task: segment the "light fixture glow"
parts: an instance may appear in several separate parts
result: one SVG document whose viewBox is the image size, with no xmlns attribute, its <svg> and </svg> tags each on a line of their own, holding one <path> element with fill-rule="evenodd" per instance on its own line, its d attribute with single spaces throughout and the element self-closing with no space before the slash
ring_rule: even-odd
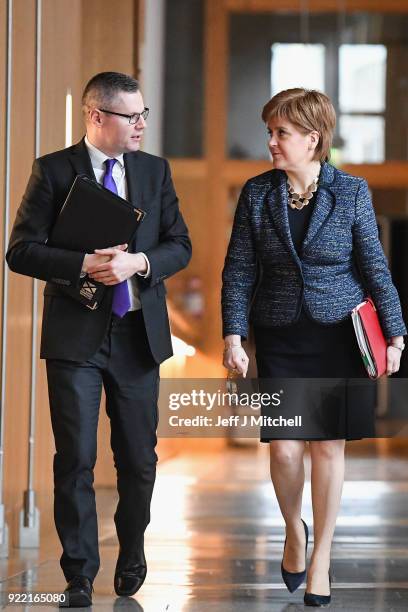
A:
<svg viewBox="0 0 408 612">
<path fill-rule="evenodd" d="M 179 338 L 173 335 L 172 334 L 171 341 L 172 339 L 172 344 L 174 356 L 186 356 L 191 357 L 195 355 L 196 349 Z"/>
<path fill-rule="evenodd" d="M 65 113 L 65 148 L 72 146 L 72 97 L 71 90 L 69 87 L 66 94 Z"/>
</svg>

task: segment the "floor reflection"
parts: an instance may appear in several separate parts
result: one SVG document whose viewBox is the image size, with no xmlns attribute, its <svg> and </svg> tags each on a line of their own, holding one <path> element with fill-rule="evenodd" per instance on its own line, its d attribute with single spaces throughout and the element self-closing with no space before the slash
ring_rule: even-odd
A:
<svg viewBox="0 0 408 612">
<path fill-rule="evenodd" d="M 118 551 L 112 518 L 117 494 L 111 490 L 97 490 L 97 502 L 100 519 L 101 549 L 101 569 L 95 582 L 94 609 L 99 611 L 120 609 L 147 612 L 275 612 L 303 610 L 303 587 L 291 595 L 283 586 L 280 574 L 280 563 L 284 539 L 283 524 L 272 488 L 268 480 L 268 458 L 265 448 L 227 449 L 222 453 L 191 455 L 170 460 L 160 466 L 152 507 L 152 520 L 146 540 L 148 571 L 146 583 L 135 598 L 116 598 L 113 589 L 113 575 Z M 408 487 L 405 461 L 377 458 L 349 458 L 340 516 L 336 530 L 332 558 L 334 580 L 331 610 L 390 612 L 408 609 Z M 30 606 L 11 604 L 7 598 L 10 593 L 57 593 L 65 586 L 58 562 L 59 550 L 57 546 L 44 562 L 36 551 L 13 551 L 7 578 L 7 561 L 0 562 L 3 578 L 0 587 L 2 607 L 12 607 L 16 610 L 29 610 Z M 310 482 L 304 493 L 304 518 L 311 526 Z M 37 609 L 49 610 L 57 605 L 36 605 Z"/>
</svg>

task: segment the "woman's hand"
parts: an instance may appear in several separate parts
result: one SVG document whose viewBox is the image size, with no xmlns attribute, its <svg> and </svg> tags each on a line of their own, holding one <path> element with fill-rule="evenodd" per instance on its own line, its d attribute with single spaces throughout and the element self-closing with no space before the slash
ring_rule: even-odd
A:
<svg viewBox="0 0 408 612">
<path fill-rule="evenodd" d="M 249 359 L 245 351 L 241 345 L 241 340 L 240 336 L 234 335 L 226 336 L 225 341 L 225 346 L 223 356 L 223 364 L 225 368 L 238 372 L 245 378 L 247 373 L 249 363 Z"/>
<path fill-rule="evenodd" d="M 387 348 L 387 375 L 389 376 L 399 371 L 402 352 L 402 349 L 397 347 L 403 347 L 404 345 L 402 336 L 400 336 L 391 338 L 390 342 Z"/>
<path fill-rule="evenodd" d="M 387 348 L 387 375 L 389 376 L 399 371 L 401 356 L 401 351 L 397 348 L 393 346 L 389 345 Z"/>
</svg>

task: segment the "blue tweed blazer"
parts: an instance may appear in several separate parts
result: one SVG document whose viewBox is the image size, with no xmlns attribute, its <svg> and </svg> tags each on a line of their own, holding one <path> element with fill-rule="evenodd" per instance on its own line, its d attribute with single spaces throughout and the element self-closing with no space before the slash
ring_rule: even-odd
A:
<svg viewBox="0 0 408 612">
<path fill-rule="evenodd" d="M 223 335 L 237 334 L 244 338 L 248 335 L 248 322 L 268 327 L 290 325 L 298 319 L 303 302 L 313 319 L 322 324 L 333 324 L 349 318 L 351 310 L 369 294 L 375 302 L 385 336 L 389 337 L 406 334 L 400 303 L 378 235 L 376 221 L 366 180 L 348 174 L 324 162 L 321 171 L 315 206 L 299 257 L 294 247 L 289 229 L 286 172 L 274 169 L 250 179 L 244 186 L 238 203 L 223 272 L 222 305 Z"/>
</svg>

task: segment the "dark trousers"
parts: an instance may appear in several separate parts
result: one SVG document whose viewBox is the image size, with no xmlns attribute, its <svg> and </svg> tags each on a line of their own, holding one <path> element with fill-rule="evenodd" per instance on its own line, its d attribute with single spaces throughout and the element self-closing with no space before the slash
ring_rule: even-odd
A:
<svg viewBox="0 0 408 612">
<path fill-rule="evenodd" d="M 150 520 L 150 504 L 155 478 L 157 456 L 155 452 L 156 439 L 159 368 L 153 359 L 149 348 L 141 311 L 129 312 L 122 320 L 114 316 L 101 348 L 87 362 L 75 362 L 60 360 L 47 360 L 47 372 L 51 417 L 56 449 L 54 460 L 54 515 L 56 527 L 63 549 L 60 563 L 67 581 L 75 575 L 84 575 L 93 581 L 99 568 L 98 536 L 93 474 L 97 453 L 97 429 L 102 386 L 106 395 L 106 408 L 111 424 L 111 445 L 116 469 L 119 500 L 114 518 L 121 552 L 133 558 L 142 545 L 144 532 Z"/>
</svg>

